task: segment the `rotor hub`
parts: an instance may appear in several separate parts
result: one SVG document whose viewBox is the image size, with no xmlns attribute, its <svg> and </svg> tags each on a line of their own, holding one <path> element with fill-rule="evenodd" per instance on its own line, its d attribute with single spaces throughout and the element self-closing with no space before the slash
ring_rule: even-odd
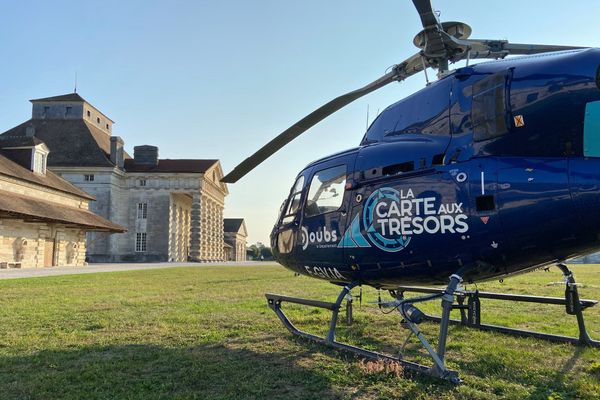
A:
<svg viewBox="0 0 600 400">
<path fill-rule="evenodd" d="M 441 23 L 443 31 L 449 35 L 454 37 L 458 39 L 465 39 L 469 38 L 472 32 L 472 28 L 467 24 L 462 22 L 451 21 Z M 429 29 L 424 29 L 417 34 L 413 40 L 414 45 L 419 48 L 423 50 L 427 43 L 427 34 L 432 31 Z"/>
</svg>

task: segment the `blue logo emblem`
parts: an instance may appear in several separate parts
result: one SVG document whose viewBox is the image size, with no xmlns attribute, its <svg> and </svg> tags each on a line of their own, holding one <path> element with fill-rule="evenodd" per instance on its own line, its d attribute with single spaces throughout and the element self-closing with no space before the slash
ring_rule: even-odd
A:
<svg viewBox="0 0 600 400">
<path fill-rule="evenodd" d="M 388 232 L 381 231 L 377 228 L 382 219 L 376 213 L 376 207 L 380 207 L 383 203 L 389 210 L 389 203 L 400 203 L 400 193 L 392 188 L 386 187 L 377 190 L 371 194 L 365 203 L 363 210 L 363 223 L 366 229 L 367 235 L 371 242 L 377 247 L 387 252 L 397 252 L 402 250 L 407 247 L 412 237 L 392 232 L 391 228 Z"/>
</svg>

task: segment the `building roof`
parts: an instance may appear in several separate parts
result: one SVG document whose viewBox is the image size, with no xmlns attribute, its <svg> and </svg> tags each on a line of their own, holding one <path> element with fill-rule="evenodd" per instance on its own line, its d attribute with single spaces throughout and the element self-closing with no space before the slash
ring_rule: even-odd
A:
<svg viewBox="0 0 600 400">
<path fill-rule="evenodd" d="M 224 221 L 224 232 L 231 232 L 235 233 L 239 232 L 241 228 L 244 223 L 244 219 L 242 218 L 225 218 Z"/>
<path fill-rule="evenodd" d="M 0 175 L 3 175 L 53 189 L 80 197 L 89 200 L 95 200 L 95 198 L 89 194 L 73 185 L 57 175 L 47 170 L 45 175 L 37 174 L 5 157 L 0 152 Z"/>
<path fill-rule="evenodd" d="M 202 159 L 158 159 L 158 165 L 143 165 L 135 164 L 135 160 L 131 159 L 126 159 L 124 167 L 126 172 L 164 173 L 204 173 L 215 164 L 219 161 L 215 159 L 206 160 Z"/>
<path fill-rule="evenodd" d="M 70 166 L 93 167 L 115 167 L 110 160 L 110 136 L 95 126 L 82 119 L 49 120 L 41 119 L 31 119 L 1 134 L 2 137 L 22 137 L 27 136 L 27 129 L 34 129 L 34 136 L 44 142 L 51 152 L 48 159 L 48 167 Z M 128 154 L 124 152 L 124 158 L 131 158 Z"/>
<path fill-rule="evenodd" d="M 67 102 L 74 101 L 78 101 L 85 102 L 87 101 L 83 98 L 77 93 L 70 93 L 68 94 L 55 96 L 30 100 L 30 102 L 58 102 L 67 101 Z"/>
<path fill-rule="evenodd" d="M 0 136 L 0 148 L 27 147 L 31 147 L 39 145 L 45 143 L 38 138 L 31 136 Z"/>
<path fill-rule="evenodd" d="M 113 223 L 87 210 L 71 207 L 10 192 L 0 190 L 0 216 L 7 218 L 16 218 L 23 219 L 28 222 L 34 222 L 49 221 L 72 225 L 80 226 L 93 231 L 124 232 L 127 230 L 119 225 Z"/>
</svg>

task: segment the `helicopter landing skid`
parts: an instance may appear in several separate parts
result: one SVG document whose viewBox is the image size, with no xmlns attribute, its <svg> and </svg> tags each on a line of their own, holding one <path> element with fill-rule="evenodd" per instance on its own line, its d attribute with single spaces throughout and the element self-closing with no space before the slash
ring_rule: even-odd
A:
<svg viewBox="0 0 600 400">
<path fill-rule="evenodd" d="M 362 357 L 369 359 L 400 364 L 404 369 L 425 374 L 455 383 L 461 383 L 457 372 L 447 369 L 444 362 L 444 358 L 447 334 L 454 295 L 453 294 L 462 279 L 457 275 L 452 275 L 449 285 L 443 293 L 418 298 L 402 300 L 393 307 L 398 307 L 403 317 L 402 326 L 408 329 L 418 338 L 433 360 L 433 366 L 430 367 L 389 355 L 342 343 L 335 340 L 335 332 L 339 312 L 342 302 L 358 283 L 352 283 L 344 286 L 335 303 L 291 297 L 268 293 L 266 295 L 269 307 L 275 312 L 286 328 L 293 334 L 336 349 L 350 352 Z M 413 302 L 433 300 L 435 298 L 442 298 L 442 314 L 437 352 L 433 349 L 418 328 L 417 323 L 412 321 L 410 316 L 405 313 L 403 305 L 411 306 Z M 293 325 L 281 308 L 283 302 L 327 309 L 333 312 L 327 337 L 320 337 L 300 330 Z"/>
<path fill-rule="evenodd" d="M 531 337 L 556 342 L 569 343 L 582 346 L 600 347 L 600 341 L 591 339 L 586 329 L 583 314 L 584 309 L 596 305 L 598 301 L 579 298 L 577 286 L 572 273 L 565 264 L 560 263 L 556 265 L 561 271 L 565 279 L 565 298 L 507 294 L 475 291 L 456 291 L 454 295 L 458 303 L 451 308 L 460 310 L 460 319 L 450 319 L 448 323 L 487 331 L 491 331 L 525 337 Z M 527 302 L 543 304 L 565 305 L 567 314 L 576 316 L 579 333 L 579 337 L 573 337 L 525 330 L 481 323 L 481 305 L 479 299 L 491 299 L 507 301 Z M 443 292 L 444 289 L 421 287 L 402 286 L 395 290 L 399 298 L 403 298 L 404 292 L 423 293 L 433 294 Z M 439 322 L 443 321 L 443 317 L 424 314 L 423 318 L 428 321 Z"/>
</svg>

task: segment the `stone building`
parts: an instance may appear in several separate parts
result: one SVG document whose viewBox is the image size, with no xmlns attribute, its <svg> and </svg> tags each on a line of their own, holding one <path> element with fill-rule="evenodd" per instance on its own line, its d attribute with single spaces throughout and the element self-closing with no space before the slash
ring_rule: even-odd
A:
<svg viewBox="0 0 600 400">
<path fill-rule="evenodd" d="M 86 255 L 86 232 L 94 231 L 105 232 L 124 232 L 124 228 L 92 213 L 88 210 L 89 204 L 94 198 L 55 174 L 47 170 L 48 148 L 43 142 L 31 136 L 21 137 L 0 137 L 0 268 L 17 268 L 59 266 L 84 266 Z"/>
<path fill-rule="evenodd" d="M 97 201 L 90 206 L 92 211 L 113 222 L 125 226 L 127 233 L 113 235 L 94 233 L 88 235 L 87 245 L 89 261 L 95 262 L 212 261 L 224 260 L 223 210 L 225 197 L 228 193 L 227 186 L 219 181 L 223 175 L 219 160 L 159 159 L 157 146 L 136 146 L 133 159 L 124 149 L 124 142 L 120 137 L 112 135 L 113 121 L 76 93 L 32 100 L 32 118 L 0 135 L 4 137 L 17 137 L 32 136 L 45 142 L 50 150 L 47 167 L 75 185 L 96 197 Z"/>
<path fill-rule="evenodd" d="M 226 261 L 246 261 L 246 249 L 247 241 L 246 243 L 247 233 L 246 226 L 244 220 L 240 218 L 232 219 L 226 218 L 224 221 L 224 234 L 225 244 L 229 245 L 226 249 Z"/>
</svg>

